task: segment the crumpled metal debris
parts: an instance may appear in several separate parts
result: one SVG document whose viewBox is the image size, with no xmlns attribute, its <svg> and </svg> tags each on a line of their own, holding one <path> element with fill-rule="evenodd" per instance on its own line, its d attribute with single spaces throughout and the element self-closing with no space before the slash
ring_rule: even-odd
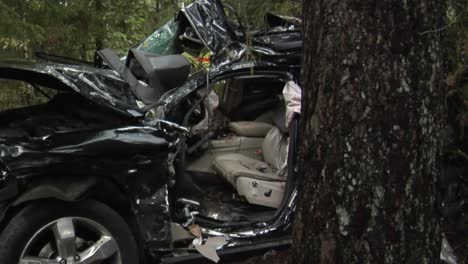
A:
<svg viewBox="0 0 468 264">
<path fill-rule="evenodd" d="M 223 237 L 209 237 L 203 244 L 201 238 L 198 238 L 194 239 L 193 243 L 197 251 L 206 258 L 209 259 L 215 263 L 218 263 L 220 259 L 218 253 L 217 255 L 217 250 L 221 249 L 224 245 L 228 244 L 227 238 Z"/>
</svg>

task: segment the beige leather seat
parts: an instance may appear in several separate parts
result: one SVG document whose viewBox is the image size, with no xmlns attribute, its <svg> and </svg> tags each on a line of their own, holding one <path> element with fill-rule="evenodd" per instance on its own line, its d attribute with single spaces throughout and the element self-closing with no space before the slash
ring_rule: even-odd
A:
<svg viewBox="0 0 468 264">
<path fill-rule="evenodd" d="M 229 125 L 229 130 L 239 136 L 250 137 L 265 137 L 270 130 L 275 126 L 272 125 L 264 122 L 250 121 L 242 121 L 238 122 L 230 122 Z"/>
<path fill-rule="evenodd" d="M 254 159 L 240 154 L 225 154 L 217 156 L 214 160 L 214 169 L 236 188 L 239 194 L 247 199 L 250 203 L 277 208 L 281 203 L 284 193 L 286 177 L 281 172 L 287 158 L 288 138 L 282 135 L 278 128 L 272 127 L 266 136 L 263 143 L 262 150 L 263 161 Z"/>
</svg>

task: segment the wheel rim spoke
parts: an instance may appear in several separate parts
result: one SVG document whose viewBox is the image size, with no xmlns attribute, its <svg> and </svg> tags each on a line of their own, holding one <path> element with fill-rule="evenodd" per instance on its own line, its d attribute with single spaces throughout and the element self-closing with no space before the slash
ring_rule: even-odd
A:
<svg viewBox="0 0 468 264">
<path fill-rule="evenodd" d="M 62 218 L 56 222 L 56 223 L 53 227 L 53 231 L 58 252 L 59 256 L 64 259 L 67 259 L 76 255 L 76 247 L 75 240 L 76 238 L 75 229 L 72 218 Z"/>
<path fill-rule="evenodd" d="M 19 264 L 59 264 L 59 262 L 57 260 L 47 259 L 35 257 L 26 257 L 22 259 Z"/>
<path fill-rule="evenodd" d="M 119 251 L 118 246 L 115 240 L 112 237 L 104 236 L 93 245 L 81 253 L 79 254 L 80 258 L 79 264 L 90 264 L 98 261 L 107 259 L 111 257 Z"/>
</svg>

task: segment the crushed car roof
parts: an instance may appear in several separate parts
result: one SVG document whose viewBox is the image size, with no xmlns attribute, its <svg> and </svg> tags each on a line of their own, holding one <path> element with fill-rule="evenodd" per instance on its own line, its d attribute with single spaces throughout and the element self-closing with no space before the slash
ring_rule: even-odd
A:
<svg viewBox="0 0 468 264">
<path fill-rule="evenodd" d="M 224 10 L 225 6 L 218 0 L 198 0 L 184 8 L 171 20 L 152 34 L 138 45 L 137 49 L 159 55 L 169 55 L 177 52 L 176 43 L 178 38 L 189 39 L 195 42 L 199 42 L 212 53 L 212 65 L 216 67 L 232 63 L 244 59 L 249 54 L 254 54 L 258 60 L 263 60 L 279 64 L 299 64 L 303 45 L 300 19 L 267 13 L 266 18 L 269 30 L 246 31 L 241 21 L 237 23 L 230 21 Z M 254 37 L 249 45 L 248 43 L 246 35 Z"/>
</svg>

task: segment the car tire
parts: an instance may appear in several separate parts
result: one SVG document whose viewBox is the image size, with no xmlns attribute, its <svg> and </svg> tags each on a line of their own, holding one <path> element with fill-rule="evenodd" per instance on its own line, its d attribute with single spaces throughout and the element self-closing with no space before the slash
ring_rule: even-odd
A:
<svg viewBox="0 0 468 264">
<path fill-rule="evenodd" d="M 105 240 L 107 245 L 98 249 L 102 252 L 95 253 L 96 257 L 101 257 L 107 263 L 132 264 L 139 263 L 137 244 L 129 227 L 121 216 L 105 204 L 94 201 L 85 201 L 74 203 L 68 203 L 56 201 L 44 201 L 29 204 L 17 213 L 6 225 L 0 236 L 0 263 L 14 264 L 19 263 L 28 263 L 29 259 L 34 258 L 54 259 L 58 263 L 66 263 L 60 261 L 62 257 L 59 253 L 57 238 L 66 238 L 67 232 L 57 231 L 62 230 L 70 223 L 73 231 L 72 240 L 68 240 L 68 245 L 62 243 L 61 252 L 70 252 L 69 247 L 75 247 L 73 253 L 61 255 L 75 256 L 76 263 L 80 263 L 80 257 L 86 258 L 92 247 L 96 245 L 104 245 Z M 110 255 L 105 257 L 100 255 L 105 251 Z M 94 240 L 86 241 L 92 237 L 98 237 Z"/>
</svg>

